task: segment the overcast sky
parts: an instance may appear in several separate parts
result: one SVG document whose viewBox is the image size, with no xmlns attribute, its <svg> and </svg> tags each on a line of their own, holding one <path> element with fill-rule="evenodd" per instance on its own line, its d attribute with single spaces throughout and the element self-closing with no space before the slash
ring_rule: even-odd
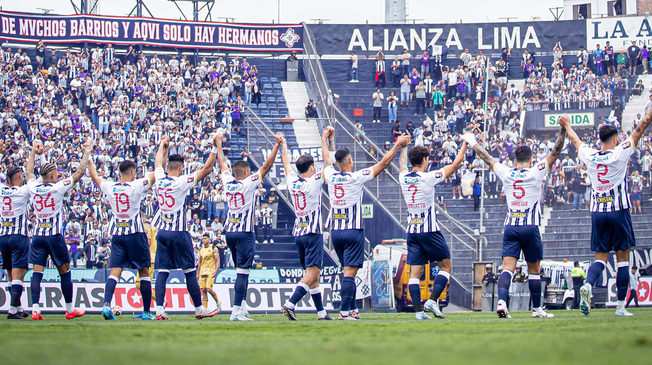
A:
<svg viewBox="0 0 652 365">
<path fill-rule="evenodd" d="M 534 16 L 546 20 L 554 20 L 548 8 L 563 6 L 563 0 L 456 0 L 452 2 L 441 0 L 408 0 L 407 19 L 416 19 L 420 23 L 490 22 L 505 21 L 504 17 L 515 17 L 511 21 L 530 21 Z M 280 22 L 297 23 L 301 22 L 312 23 L 315 18 L 330 19 L 325 23 L 384 23 L 384 0 L 280 0 L 281 13 Z M 214 21 L 218 17 L 235 18 L 235 22 L 269 23 L 277 21 L 279 0 L 216 0 L 212 13 Z M 27 1 L 4 2 L 2 6 L 3 10 L 12 11 L 39 12 L 39 8 L 51 9 L 58 14 L 74 14 L 73 8 L 69 0 L 31 0 Z M 182 18 L 181 14 L 172 1 L 162 0 L 143 0 L 155 17 L 175 19 Z M 134 0 L 99 0 L 99 14 L 123 16 L 127 15 L 135 5 Z M 188 18 L 192 19 L 192 5 L 188 2 L 179 1 L 179 3 Z M 442 4 L 454 4 L 454 6 L 438 6 Z M 201 12 L 202 20 L 206 12 Z"/>
</svg>

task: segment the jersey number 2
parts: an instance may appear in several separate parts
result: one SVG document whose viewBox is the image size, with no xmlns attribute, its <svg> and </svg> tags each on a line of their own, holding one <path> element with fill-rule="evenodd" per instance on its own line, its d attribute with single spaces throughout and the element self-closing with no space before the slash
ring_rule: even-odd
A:
<svg viewBox="0 0 652 365">
<path fill-rule="evenodd" d="M 597 180 L 601 183 L 604 184 L 608 184 L 611 182 L 608 180 L 603 180 L 603 176 L 604 177 L 607 175 L 608 171 L 608 166 L 601 164 L 600 163 L 597 167 L 598 172 L 597 176 Z"/>
</svg>

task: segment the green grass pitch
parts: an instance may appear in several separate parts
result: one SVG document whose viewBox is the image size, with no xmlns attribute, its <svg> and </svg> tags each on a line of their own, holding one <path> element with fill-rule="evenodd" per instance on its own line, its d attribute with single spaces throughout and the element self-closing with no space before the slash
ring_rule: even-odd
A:
<svg viewBox="0 0 652 365">
<path fill-rule="evenodd" d="M 300 322 L 290 322 L 280 314 L 253 315 L 255 322 L 229 322 L 226 314 L 198 321 L 190 315 L 174 315 L 169 322 L 132 320 L 126 313 L 115 321 L 105 321 L 100 315 L 89 315 L 69 322 L 60 315 L 45 314 L 45 321 L 23 321 L 0 319 L 0 364 L 181 364 L 361 364 L 592 364 L 652 364 L 652 308 L 633 308 L 633 318 L 614 317 L 614 309 L 596 309 L 588 319 L 577 311 L 551 311 L 557 316 L 552 319 L 530 318 L 530 312 L 513 313 L 513 320 L 499 319 L 492 313 L 464 313 L 446 314 L 446 319 L 416 322 L 412 313 L 361 313 L 363 320 L 357 322 L 317 321 L 316 315 L 299 314 Z"/>
</svg>

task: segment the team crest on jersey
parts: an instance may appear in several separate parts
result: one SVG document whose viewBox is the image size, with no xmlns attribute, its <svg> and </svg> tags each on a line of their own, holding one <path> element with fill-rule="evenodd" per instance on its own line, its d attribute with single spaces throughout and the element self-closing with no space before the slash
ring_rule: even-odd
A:
<svg viewBox="0 0 652 365">
<path fill-rule="evenodd" d="M 625 149 L 629 148 L 631 146 L 631 142 L 629 141 L 627 141 L 622 144 L 622 148 Z"/>
<path fill-rule="evenodd" d="M 254 181 L 258 180 L 259 176 L 260 175 L 256 174 L 251 176 L 251 180 Z"/>
<path fill-rule="evenodd" d="M 143 180 L 143 186 L 147 186 L 149 182 L 147 179 L 145 180 Z"/>
<path fill-rule="evenodd" d="M 322 173 L 317 173 L 315 176 L 315 180 L 317 180 L 321 179 Z"/>
<path fill-rule="evenodd" d="M 190 177 L 187 179 L 188 183 L 189 183 L 193 182 L 194 178 L 192 177 Z"/>
<path fill-rule="evenodd" d="M 436 172 L 435 173 L 435 178 L 441 178 L 443 177 L 443 173 L 439 171 L 438 171 Z"/>
<path fill-rule="evenodd" d="M 545 169 L 545 165 L 546 164 L 542 163 L 538 165 L 538 170 L 541 171 Z"/>
<path fill-rule="evenodd" d="M 364 170 L 362 172 L 363 175 L 370 175 L 371 171 L 368 169 Z"/>
<path fill-rule="evenodd" d="M 71 180 L 70 179 L 66 179 L 65 181 L 64 179 L 64 186 L 72 185 L 71 184 Z"/>
</svg>

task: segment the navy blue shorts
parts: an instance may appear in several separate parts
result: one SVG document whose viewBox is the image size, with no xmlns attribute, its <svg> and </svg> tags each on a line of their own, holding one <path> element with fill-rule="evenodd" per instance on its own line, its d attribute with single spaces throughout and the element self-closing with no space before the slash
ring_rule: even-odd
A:
<svg viewBox="0 0 652 365">
<path fill-rule="evenodd" d="M 362 267 L 364 260 L 364 253 L 365 241 L 364 230 L 333 230 L 331 234 L 333 245 L 340 262 L 343 267 Z"/>
<path fill-rule="evenodd" d="M 32 243 L 29 258 L 29 263 L 42 266 L 47 266 L 47 260 L 48 256 L 51 258 L 55 266 L 58 267 L 70 262 L 70 256 L 64 238 L 61 234 L 50 236 L 34 236 L 32 239 Z"/>
<path fill-rule="evenodd" d="M 308 267 L 315 266 L 321 269 L 323 264 L 324 249 L 323 246 L 323 236 L 320 234 L 307 234 L 307 235 L 295 237 L 295 244 L 296 244 L 301 264 L 304 269 Z"/>
<path fill-rule="evenodd" d="M 592 220 L 591 250 L 595 252 L 606 252 L 624 250 L 630 249 L 636 245 L 634 232 L 630 213 L 628 209 L 618 211 L 602 213 L 602 212 L 591 212 Z"/>
<path fill-rule="evenodd" d="M 195 259 L 191 236 L 188 232 L 180 231 L 171 231 L 159 230 L 157 234 L 157 250 L 155 260 L 155 268 L 167 270 L 195 268 Z"/>
<path fill-rule="evenodd" d="M 256 238 L 254 232 L 226 232 L 226 239 L 227 245 L 231 252 L 233 261 L 236 268 L 240 268 L 247 269 L 251 267 L 253 262 L 253 258 L 255 254 L 255 246 Z"/>
<path fill-rule="evenodd" d="M 407 235 L 407 246 L 408 250 L 407 259 L 407 264 L 412 265 L 425 265 L 430 262 L 437 262 L 451 258 L 449 248 L 441 232 L 431 232 L 427 233 L 412 233 Z"/>
<path fill-rule="evenodd" d="M 28 260 L 30 248 L 29 245 L 30 241 L 28 237 L 20 234 L 13 234 L 15 235 L 0 236 L 0 253 L 2 254 L 3 262 L 3 268 L 6 270 L 10 270 L 13 268 L 28 268 Z"/>
<path fill-rule="evenodd" d="M 146 267 L 150 267 L 151 263 L 149 247 L 146 235 L 145 233 L 134 233 L 136 234 L 124 235 L 114 235 L 112 238 L 112 243 L 110 261 L 110 268 L 126 268 L 141 269 Z"/>
<path fill-rule="evenodd" d="M 519 258 L 522 250 L 525 258 L 525 261 L 530 263 L 537 262 L 543 259 L 543 246 L 538 226 L 529 225 L 523 226 L 517 226 L 505 225 L 504 230 L 504 235 L 502 253 L 502 257 L 512 257 Z"/>
</svg>

